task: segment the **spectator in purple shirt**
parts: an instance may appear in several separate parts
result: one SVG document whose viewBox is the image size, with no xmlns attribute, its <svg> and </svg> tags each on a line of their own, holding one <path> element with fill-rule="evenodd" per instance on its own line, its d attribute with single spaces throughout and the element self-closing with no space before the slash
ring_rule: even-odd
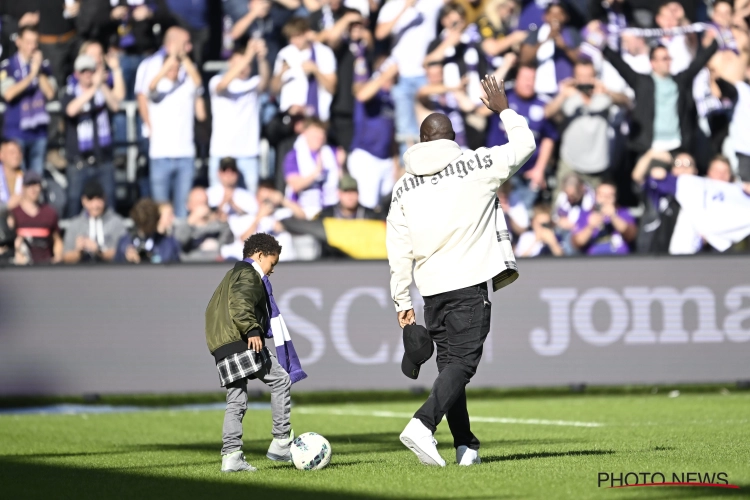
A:
<svg viewBox="0 0 750 500">
<path fill-rule="evenodd" d="M 46 153 L 48 126 L 50 117 L 46 110 L 46 103 L 55 97 L 56 87 L 49 62 L 44 60 L 38 44 L 39 35 L 35 28 L 23 27 L 19 31 L 16 41 L 18 52 L 0 64 L 0 93 L 8 106 L 4 115 L 3 136 L 7 139 L 14 139 L 22 146 L 24 157 L 24 170 L 29 169 L 41 174 L 43 172 Z"/>
<path fill-rule="evenodd" d="M 583 212 L 591 211 L 595 204 L 595 196 L 594 191 L 589 185 L 585 184 L 579 175 L 574 172 L 570 172 L 562 178 L 559 194 L 555 200 L 553 220 L 555 221 L 557 228 L 565 253 L 569 255 L 577 253 L 571 241 L 571 233 Z"/>
<path fill-rule="evenodd" d="M 295 141 L 293 149 L 286 156 L 284 160 L 284 174 L 287 187 L 286 196 L 299 204 L 305 213 L 308 219 L 312 219 L 326 206 L 338 204 L 338 193 L 339 167 L 335 152 L 326 142 L 326 127 L 320 120 L 313 118 L 308 118 L 305 123 L 303 132 Z"/>
<path fill-rule="evenodd" d="M 537 148 L 518 174 L 511 177 L 510 182 L 530 211 L 539 191 L 546 188 L 545 172 L 552 155 L 559 134 L 554 124 L 549 120 L 545 118 L 545 107 L 548 102 L 534 92 L 534 83 L 536 76 L 536 69 L 531 65 L 522 65 L 518 70 L 514 88 L 507 92 L 509 107 L 522 116 L 526 118 L 537 144 Z M 492 114 L 488 120 L 487 147 L 505 144 L 508 142 L 507 134 L 498 115 Z"/>
<path fill-rule="evenodd" d="M 616 206 L 617 189 L 615 184 L 605 180 L 596 188 L 596 204 L 592 211 L 583 212 L 580 216 L 573 231 L 573 244 L 583 253 L 590 255 L 623 254 L 631 253 L 628 244 L 635 239 L 637 231 L 635 220 L 626 209 Z"/>
</svg>

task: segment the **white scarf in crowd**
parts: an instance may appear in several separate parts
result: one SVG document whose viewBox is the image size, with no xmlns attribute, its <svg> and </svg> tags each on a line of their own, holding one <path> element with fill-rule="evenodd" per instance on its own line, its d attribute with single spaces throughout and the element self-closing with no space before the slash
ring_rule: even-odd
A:
<svg viewBox="0 0 750 500">
<path fill-rule="evenodd" d="M 282 87 L 280 95 L 280 107 L 283 112 L 293 105 L 307 105 L 309 78 L 301 67 L 304 61 L 311 60 L 317 63 L 315 54 L 324 49 L 319 49 L 320 44 L 314 42 L 309 49 L 301 51 L 292 45 L 288 45 L 279 52 L 277 59 L 277 68 L 280 68 L 284 61 L 288 64 L 289 68 L 282 76 Z M 318 104 L 318 118 L 324 121 L 328 121 L 330 114 L 330 108 L 333 96 L 327 92 L 322 84 L 317 84 Z"/>
<path fill-rule="evenodd" d="M 478 71 L 478 65 L 480 61 L 480 56 L 475 46 L 481 44 L 481 37 L 475 25 L 471 25 L 464 32 L 461 37 L 460 42 L 467 46 L 463 58 L 466 67 L 466 71 L 465 75 L 461 75 L 459 66 L 456 61 L 452 61 L 444 65 L 444 83 L 446 87 L 453 88 L 462 86 L 462 76 L 467 76 L 467 81 L 466 92 L 468 97 L 477 104 L 481 104 L 482 89 L 481 84 L 481 77 Z M 456 47 L 450 47 L 445 50 L 444 59 L 452 59 L 456 54 Z M 445 30 L 440 36 L 445 37 Z"/>
<path fill-rule="evenodd" d="M 96 242 L 100 249 L 105 249 L 105 241 L 104 234 L 103 221 L 102 217 L 95 218 L 89 217 L 89 237 L 91 240 Z"/>
<path fill-rule="evenodd" d="M 546 23 L 539 28 L 537 36 L 537 41 L 541 43 L 537 51 L 537 63 L 538 63 L 535 82 L 535 91 L 539 94 L 553 94 L 557 93 L 558 87 L 554 60 L 555 48 L 555 41 L 550 37 L 551 29 L 550 24 Z"/>
</svg>

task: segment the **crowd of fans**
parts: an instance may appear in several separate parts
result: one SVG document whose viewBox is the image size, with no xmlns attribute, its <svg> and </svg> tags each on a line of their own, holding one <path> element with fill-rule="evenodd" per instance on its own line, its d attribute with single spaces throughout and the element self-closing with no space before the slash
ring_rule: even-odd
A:
<svg viewBox="0 0 750 500">
<path fill-rule="evenodd" d="M 419 123 L 432 111 L 448 115 L 460 146 L 472 149 L 508 142 L 501 120 L 482 105 L 480 79 L 487 73 L 505 80 L 510 107 L 526 118 L 538 144 L 535 154 L 498 192 L 518 256 L 745 251 L 750 230 L 750 36 L 750 0 L 386 0 L 41 0 L 0 0 L 0 94 L 5 105 L 0 161 L 0 262 L 22 265 L 31 263 L 215 261 L 241 259 L 242 241 L 255 232 L 270 232 L 283 242 L 285 259 L 310 258 L 311 235 L 302 235 L 292 220 L 349 219 L 386 219 L 393 185 L 402 174 L 401 154 L 419 140 Z M 689 217 L 716 217 L 719 212 L 692 208 L 682 176 L 700 177 L 705 192 L 720 193 L 731 219 L 703 234 Z M 127 146 L 141 152 L 136 183 L 121 189 Z M 137 102 L 137 138 L 128 142 L 125 102 Z M 224 59 L 223 70 L 214 73 L 205 62 Z M 52 102 L 59 102 L 59 113 L 49 111 Z"/>
</svg>

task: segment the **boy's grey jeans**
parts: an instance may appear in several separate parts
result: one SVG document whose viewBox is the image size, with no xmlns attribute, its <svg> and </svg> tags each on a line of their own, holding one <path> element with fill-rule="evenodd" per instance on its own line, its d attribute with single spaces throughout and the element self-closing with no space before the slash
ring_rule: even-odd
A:
<svg viewBox="0 0 750 500">
<path fill-rule="evenodd" d="M 255 378 L 260 380 L 271 388 L 271 400 L 273 427 L 272 432 L 273 438 L 284 439 L 289 437 L 291 426 L 290 422 L 291 402 L 290 390 L 291 386 L 290 378 L 286 371 L 281 367 L 275 355 L 269 352 L 269 362 L 259 371 L 255 373 Z M 227 403 L 223 427 L 223 440 L 222 455 L 234 452 L 242 449 L 243 444 L 242 440 L 243 432 L 242 422 L 247 408 L 247 377 L 226 386 L 227 392 Z"/>
</svg>

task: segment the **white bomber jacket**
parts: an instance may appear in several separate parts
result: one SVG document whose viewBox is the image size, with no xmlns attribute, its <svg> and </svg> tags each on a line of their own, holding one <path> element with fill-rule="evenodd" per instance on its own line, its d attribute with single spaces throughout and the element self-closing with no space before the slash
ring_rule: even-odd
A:
<svg viewBox="0 0 750 500">
<path fill-rule="evenodd" d="M 509 138 L 509 144 L 463 152 L 456 142 L 443 139 L 414 145 L 404 155 L 406 174 L 395 184 L 387 221 L 386 243 L 391 273 L 391 295 L 397 311 L 412 309 L 409 288 L 412 282 L 412 267 L 416 284 L 422 296 L 429 296 L 478 284 L 492 278 L 494 291 L 517 280 L 518 272 L 502 210 L 496 195 L 497 189 L 527 161 L 535 149 L 535 141 L 525 119 L 508 108 L 500 114 Z"/>
</svg>

